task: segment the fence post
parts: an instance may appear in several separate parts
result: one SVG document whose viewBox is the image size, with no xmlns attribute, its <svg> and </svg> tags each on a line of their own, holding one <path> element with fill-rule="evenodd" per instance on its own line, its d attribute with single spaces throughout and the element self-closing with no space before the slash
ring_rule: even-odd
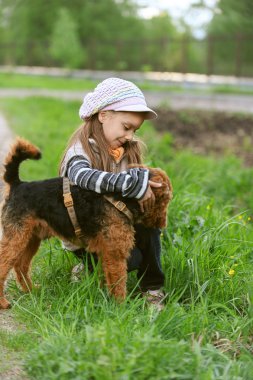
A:
<svg viewBox="0 0 253 380">
<path fill-rule="evenodd" d="M 93 38 L 92 37 L 89 41 L 88 46 L 88 54 L 90 59 L 89 60 L 89 68 L 95 70 L 96 70 L 96 40 Z"/>
<path fill-rule="evenodd" d="M 181 71 L 183 74 L 187 73 L 188 65 L 188 59 L 187 61 L 188 55 L 188 45 L 189 39 L 187 37 L 183 37 L 181 42 L 182 44 L 182 58 L 181 67 Z"/>
<path fill-rule="evenodd" d="M 213 73 L 213 48 L 214 40 L 213 36 L 209 35 L 207 37 L 207 71 L 207 75 L 212 75 Z"/>
<path fill-rule="evenodd" d="M 235 39 L 236 46 L 235 53 L 235 76 L 240 77 L 241 75 L 242 62 L 241 58 L 242 44 L 242 35 L 239 33 L 237 33 Z"/>
</svg>

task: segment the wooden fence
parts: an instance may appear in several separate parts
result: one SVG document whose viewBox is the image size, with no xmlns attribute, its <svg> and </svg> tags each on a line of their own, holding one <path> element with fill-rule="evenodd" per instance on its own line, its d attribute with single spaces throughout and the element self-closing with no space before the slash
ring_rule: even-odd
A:
<svg viewBox="0 0 253 380">
<path fill-rule="evenodd" d="M 198 39 L 191 37 L 187 37 L 174 39 L 167 37 L 160 39 L 145 40 L 137 38 L 134 40 L 110 40 L 89 38 L 85 41 L 82 41 L 83 51 L 83 60 L 78 68 L 85 69 L 116 70 L 159 71 L 171 71 L 184 73 L 188 72 L 193 73 L 225 75 L 234 75 L 238 77 L 243 76 L 253 77 L 253 35 L 248 35 L 236 34 L 234 35 L 210 35 L 203 39 Z M 61 64 L 50 55 L 49 43 L 46 41 L 37 41 L 31 40 L 24 47 L 20 48 L 19 44 L 4 45 L 0 45 L 0 64 L 55 66 L 61 66 Z M 39 56 L 37 51 L 41 51 L 44 53 Z"/>
</svg>

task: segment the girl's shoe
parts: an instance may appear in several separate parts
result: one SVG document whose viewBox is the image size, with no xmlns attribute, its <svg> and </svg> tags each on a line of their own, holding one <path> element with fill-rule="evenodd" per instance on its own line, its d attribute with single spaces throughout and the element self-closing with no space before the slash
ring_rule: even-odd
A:
<svg viewBox="0 0 253 380">
<path fill-rule="evenodd" d="M 164 304 L 163 302 L 166 297 L 166 296 L 162 289 L 158 289 L 156 290 L 148 290 L 144 292 L 142 292 L 142 294 L 146 301 L 147 305 L 152 307 L 158 311 L 159 312 L 163 310 L 164 308 Z"/>
<path fill-rule="evenodd" d="M 85 268 L 83 263 L 80 263 L 73 267 L 73 268 L 71 272 L 71 282 L 79 282 L 84 275 L 85 273 Z"/>
</svg>

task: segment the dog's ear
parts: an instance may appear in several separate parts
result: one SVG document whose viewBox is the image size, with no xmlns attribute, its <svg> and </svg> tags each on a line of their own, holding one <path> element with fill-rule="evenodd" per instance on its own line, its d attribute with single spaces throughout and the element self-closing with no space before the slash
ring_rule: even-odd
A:
<svg viewBox="0 0 253 380">
<path fill-rule="evenodd" d="M 143 216 L 142 220 L 144 225 L 148 227 L 155 228 L 165 228 L 167 224 L 167 206 L 169 205 L 165 201 L 163 205 L 159 204 L 159 205 L 158 209 L 156 206 L 151 210 L 145 213 Z"/>
<path fill-rule="evenodd" d="M 162 183 L 162 187 L 152 187 L 152 191 L 154 192 L 155 198 L 155 204 L 153 208 L 150 212 L 146 213 L 144 217 L 145 219 L 145 224 L 152 227 L 158 228 L 162 228 L 166 227 L 167 223 L 167 211 L 168 205 L 171 200 L 173 196 L 173 192 L 172 185 L 169 178 L 166 173 L 162 170 L 158 168 L 149 168 L 150 172 L 150 179 L 154 182 Z"/>
<path fill-rule="evenodd" d="M 171 182 L 167 174 L 162 169 L 158 168 L 149 168 L 150 174 L 150 178 L 153 182 L 157 182 L 162 184 L 162 186 L 157 188 L 153 187 L 152 190 L 154 193 L 156 197 L 161 198 L 159 197 L 168 198 L 168 202 L 172 199 L 173 195 L 173 190 Z"/>
<path fill-rule="evenodd" d="M 165 211 L 163 214 L 162 212 L 156 220 L 156 228 L 161 228 L 161 229 L 166 227 L 167 225 L 167 214 Z"/>
</svg>

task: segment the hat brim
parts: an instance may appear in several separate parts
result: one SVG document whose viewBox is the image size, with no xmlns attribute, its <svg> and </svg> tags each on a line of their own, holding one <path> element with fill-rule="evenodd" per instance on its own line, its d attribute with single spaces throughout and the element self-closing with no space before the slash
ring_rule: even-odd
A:
<svg viewBox="0 0 253 380">
<path fill-rule="evenodd" d="M 155 111 L 144 105 L 138 104 L 140 105 L 130 105 L 120 106 L 116 108 L 113 108 L 114 111 L 137 112 L 146 112 L 145 119 L 154 119 L 158 117 Z"/>
</svg>

